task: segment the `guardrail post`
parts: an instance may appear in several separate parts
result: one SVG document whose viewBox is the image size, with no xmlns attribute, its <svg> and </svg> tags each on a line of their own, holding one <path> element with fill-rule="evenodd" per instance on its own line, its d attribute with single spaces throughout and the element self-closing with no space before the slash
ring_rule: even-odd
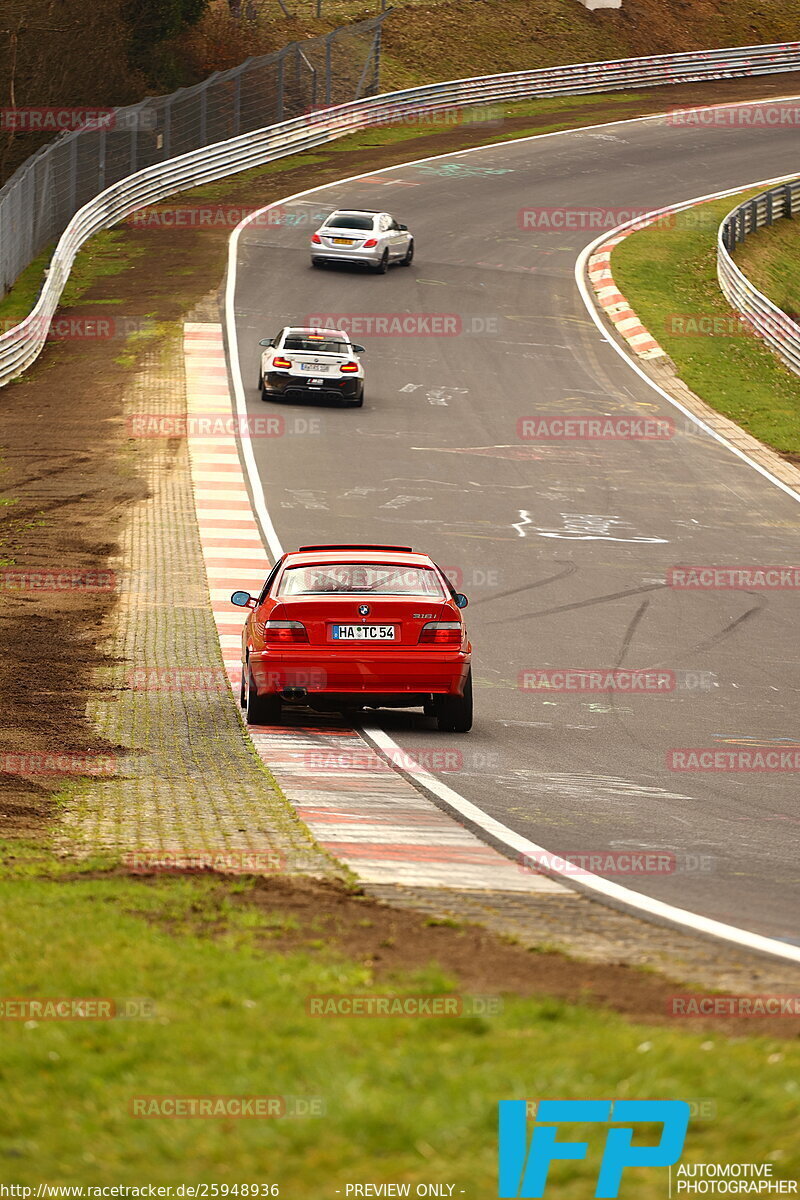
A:
<svg viewBox="0 0 800 1200">
<path fill-rule="evenodd" d="M 794 190 L 791 183 L 784 184 L 784 190 L 785 214 L 788 219 L 793 219 L 794 215 L 793 208 Z"/>
<path fill-rule="evenodd" d="M 765 224 L 770 227 L 774 222 L 773 211 L 773 194 L 771 191 L 766 193 Z"/>
<path fill-rule="evenodd" d="M 752 199 L 749 204 L 750 228 L 748 232 L 753 233 L 757 232 L 759 227 L 758 222 L 758 204 L 757 199 Z"/>
<path fill-rule="evenodd" d="M 207 105 L 208 101 L 207 90 L 205 86 L 200 94 L 200 144 L 204 146 L 207 142 Z"/>
</svg>

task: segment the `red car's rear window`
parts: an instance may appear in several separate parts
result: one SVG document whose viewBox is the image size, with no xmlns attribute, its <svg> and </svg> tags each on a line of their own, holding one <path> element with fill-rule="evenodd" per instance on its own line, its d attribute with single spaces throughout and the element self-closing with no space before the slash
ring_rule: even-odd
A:
<svg viewBox="0 0 800 1200">
<path fill-rule="evenodd" d="M 436 573 L 432 568 L 400 564 L 328 563 L 308 566 L 289 567 L 283 573 L 277 594 L 282 597 L 313 595 L 371 594 L 426 597 L 444 600 L 446 595 Z"/>
</svg>

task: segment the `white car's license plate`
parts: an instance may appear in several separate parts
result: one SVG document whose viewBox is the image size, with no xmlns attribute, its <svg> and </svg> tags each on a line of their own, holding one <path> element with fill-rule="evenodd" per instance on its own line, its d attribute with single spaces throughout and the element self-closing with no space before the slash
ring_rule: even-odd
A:
<svg viewBox="0 0 800 1200">
<path fill-rule="evenodd" d="M 316 375 L 327 373 L 329 369 L 328 365 L 301 363 L 300 366 L 301 371 L 310 372 Z"/>
<path fill-rule="evenodd" d="M 396 627 L 392 625 L 332 625 L 332 640 L 365 641 L 379 641 L 396 640 Z"/>
<path fill-rule="evenodd" d="M 339 238 L 333 238 L 332 240 L 333 244 L 338 245 L 345 245 L 349 246 L 354 244 L 353 239 Z"/>
</svg>

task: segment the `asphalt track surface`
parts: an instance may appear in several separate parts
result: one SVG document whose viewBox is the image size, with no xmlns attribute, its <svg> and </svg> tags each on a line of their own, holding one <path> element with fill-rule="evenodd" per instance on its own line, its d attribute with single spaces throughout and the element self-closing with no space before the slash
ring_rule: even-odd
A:
<svg viewBox="0 0 800 1200">
<path fill-rule="evenodd" d="M 575 283 L 575 260 L 598 229 L 521 230 L 519 210 L 613 208 L 619 217 L 786 174 L 797 167 L 798 129 L 690 128 L 638 120 L 452 155 L 325 187 L 284 207 L 281 225 L 253 224 L 241 232 L 235 302 L 239 352 L 250 413 L 283 415 L 287 436 L 252 440 L 269 513 L 285 549 L 310 541 L 408 542 L 459 573 L 474 650 L 476 723 L 470 736 L 442 735 L 418 712 L 383 712 L 376 722 L 414 756 L 456 750 L 461 768 L 440 777 L 483 811 L 557 855 L 653 850 L 675 857 L 657 874 L 607 875 L 637 892 L 751 931 L 800 945 L 797 773 L 678 773 L 666 765 L 670 749 L 797 746 L 799 650 L 796 591 L 680 591 L 664 586 L 668 568 L 680 564 L 769 565 L 797 563 L 798 503 L 687 420 L 635 374 L 592 324 Z M 309 403 L 262 404 L 256 389 L 259 339 L 316 314 L 445 314 L 459 318 L 461 333 L 444 336 L 353 336 L 365 344 L 366 402 L 362 411 Z M 385 276 L 309 267 L 308 237 L 318 214 L 346 206 L 389 209 L 413 229 L 418 254 L 411 269 L 395 267 Z M 518 421 L 528 416 L 656 415 L 676 421 L 671 439 L 531 442 L 518 437 Z M 520 688 L 521 671 L 568 668 L 654 668 L 675 673 L 675 689 L 654 694 L 566 694 Z"/>
</svg>

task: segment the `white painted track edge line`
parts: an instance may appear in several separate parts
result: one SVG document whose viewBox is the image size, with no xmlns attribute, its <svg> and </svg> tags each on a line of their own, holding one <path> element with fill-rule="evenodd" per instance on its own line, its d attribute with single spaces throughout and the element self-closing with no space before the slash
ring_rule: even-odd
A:
<svg viewBox="0 0 800 1200">
<path fill-rule="evenodd" d="M 554 871 L 550 874 L 576 892 L 583 890 L 640 915 L 733 943 L 743 948 L 800 964 L 800 948 L 672 906 L 591 874 L 582 876 L 580 889 L 569 876 Z M 273 207 L 345 183 L 437 159 L 455 157 L 453 152 L 398 164 L 331 181 L 279 199 L 252 212 L 231 232 L 225 287 L 224 324 L 237 415 L 246 422 L 247 408 L 239 357 L 235 313 L 238 244 L 241 233 L 256 218 Z M 515 855 L 524 844 L 530 854 L 551 854 L 483 812 L 434 776 L 421 769 L 409 776 L 440 799 L 494 841 L 500 841 Z M 589 297 L 584 278 L 585 263 L 594 247 L 616 235 L 610 230 L 583 250 L 576 264 L 576 278 L 584 303 L 603 337 L 650 386 L 712 436 L 793 498 L 800 496 L 712 430 L 655 384 L 610 336 Z M 274 560 L 284 552 L 270 516 L 249 439 L 239 439 L 256 515 Z M 670 114 L 664 113 L 537 135 L 472 148 L 454 153 L 462 154 L 637 122 L 663 119 Z M 379 732 L 385 749 L 402 753 L 401 747 L 384 731 L 369 729 L 369 737 Z M 719 193 L 719 199 L 750 187 L 767 186 L 772 181 L 759 181 Z M 738 103 L 711 107 L 738 107 Z M 782 100 L 799 99 L 790 95 Z M 685 202 L 690 207 L 697 200 Z"/>
<path fill-rule="evenodd" d="M 515 854 L 539 863 L 544 856 L 545 865 L 540 868 L 544 874 L 568 885 L 572 890 L 588 894 L 635 913 L 648 916 L 657 921 L 716 938 L 734 942 L 741 947 L 800 963 L 800 947 L 787 946 L 776 939 L 750 932 L 649 897 L 587 871 L 582 871 L 578 877 L 568 876 L 546 864 L 546 860 L 559 857 L 488 815 L 426 769 L 409 764 L 407 754 L 403 760 L 403 772 L 423 789 L 429 791 L 439 798 L 447 809 L 461 816 L 470 826 L 480 828 L 495 844 L 499 843 Z M 392 760 L 392 753 L 399 749 L 391 737 L 378 727 L 364 726 L 361 732 Z"/>
</svg>

